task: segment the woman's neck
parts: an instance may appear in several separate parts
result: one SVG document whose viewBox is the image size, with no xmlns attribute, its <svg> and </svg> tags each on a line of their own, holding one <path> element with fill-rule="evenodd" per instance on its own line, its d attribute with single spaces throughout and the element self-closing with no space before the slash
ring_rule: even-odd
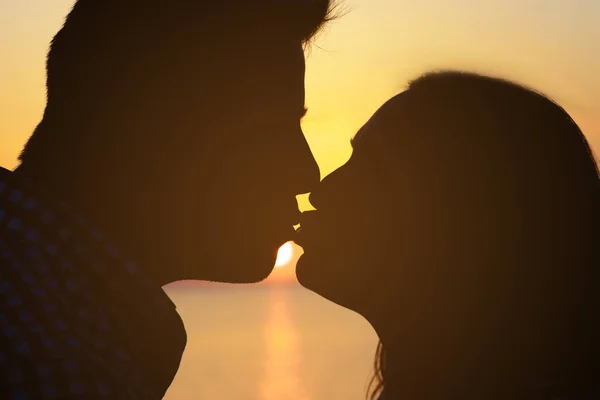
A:
<svg viewBox="0 0 600 400">
<path fill-rule="evenodd" d="M 479 353 L 480 347 L 464 329 L 458 329 L 459 323 L 451 324 L 443 318 L 438 319 L 432 318 L 428 321 L 424 319 L 412 324 L 410 329 L 393 323 L 374 325 L 383 345 L 385 356 L 385 368 L 383 372 L 386 400 L 401 399 L 419 400 L 486 399 L 503 398 L 498 395 L 506 390 L 508 395 L 509 386 L 492 388 L 496 382 L 505 382 L 500 376 L 500 370 L 485 361 L 485 356 Z"/>
</svg>

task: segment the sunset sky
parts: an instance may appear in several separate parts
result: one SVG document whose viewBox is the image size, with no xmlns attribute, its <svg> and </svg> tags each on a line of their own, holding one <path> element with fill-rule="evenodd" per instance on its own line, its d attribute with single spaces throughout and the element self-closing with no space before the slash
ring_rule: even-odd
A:
<svg viewBox="0 0 600 400">
<path fill-rule="evenodd" d="M 345 162 L 350 154 L 349 139 L 381 104 L 404 87 L 408 80 L 425 71 L 439 69 L 463 69 L 512 79 L 544 92 L 563 105 L 579 124 L 596 151 L 600 152 L 600 39 L 600 0 L 345 0 L 347 14 L 330 25 L 309 52 L 307 62 L 307 106 L 309 111 L 304 120 L 305 134 L 324 176 Z M 49 42 L 72 4 L 72 0 L 0 0 L 0 166 L 15 168 L 17 153 L 40 119 L 44 105 L 44 61 Z M 292 276 L 292 265 L 276 270 L 277 276 Z M 310 207 L 304 195 L 299 201 L 303 209 Z"/>
</svg>

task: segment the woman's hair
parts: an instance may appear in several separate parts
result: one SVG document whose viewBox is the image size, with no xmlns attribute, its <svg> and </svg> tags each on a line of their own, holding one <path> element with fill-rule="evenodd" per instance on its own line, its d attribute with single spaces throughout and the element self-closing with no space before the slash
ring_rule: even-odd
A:
<svg viewBox="0 0 600 400">
<path fill-rule="evenodd" d="M 431 231 L 438 232 L 444 254 L 436 263 L 435 278 L 454 282 L 467 276 L 477 282 L 469 294 L 478 312 L 456 322 L 467 324 L 472 333 L 471 319 L 477 318 L 477 356 L 479 361 L 469 360 L 474 370 L 486 363 L 511 375 L 513 369 L 538 370 L 574 390 L 587 391 L 593 382 L 590 363 L 598 357 L 598 287 L 600 208 L 600 180 L 594 155 L 583 133 L 564 109 L 540 93 L 508 81 L 462 72 L 439 72 L 425 75 L 412 82 L 404 94 L 391 100 L 380 110 L 386 148 L 379 149 L 392 155 L 387 162 L 404 164 L 385 168 L 392 174 L 407 170 L 406 163 L 411 163 L 409 173 L 419 172 L 415 185 L 425 185 L 427 224 L 432 223 Z M 400 385 L 401 377 L 386 376 L 385 348 L 379 342 L 376 358 L 376 371 L 369 387 L 373 399 L 389 384 Z M 514 345 L 527 350 L 523 357 Z M 482 385 L 495 383 L 492 376 L 490 381 L 479 381 Z"/>
<path fill-rule="evenodd" d="M 375 353 L 374 366 L 374 372 L 372 377 L 368 385 L 367 392 L 371 394 L 369 396 L 370 400 L 376 400 L 383 390 L 384 386 L 385 357 L 383 350 L 382 342 L 380 341 L 377 346 Z"/>
</svg>

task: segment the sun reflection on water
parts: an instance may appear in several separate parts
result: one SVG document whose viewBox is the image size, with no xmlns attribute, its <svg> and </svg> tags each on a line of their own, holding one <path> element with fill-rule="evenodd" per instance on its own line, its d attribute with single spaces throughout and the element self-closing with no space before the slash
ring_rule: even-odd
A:
<svg viewBox="0 0 600 400">
<path fill-rule="evenodd" d="M 264 333 L 265 348 L 266 352 L 264 374 L 259 387 L 261 400 L 311 400 L 299 377 L 299 373 L 301 362 L 301 352 L 299 346 L 298 330 L 291 319 L 285 293 L 281 288 L 273 287 L 270 291 L 270 299 L 269 314 Z"/>
</svg>

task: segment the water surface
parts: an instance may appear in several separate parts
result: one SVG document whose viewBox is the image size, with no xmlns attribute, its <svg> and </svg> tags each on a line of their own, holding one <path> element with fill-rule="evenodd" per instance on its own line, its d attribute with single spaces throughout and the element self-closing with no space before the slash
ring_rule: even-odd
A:
<svg viewBox="0 0 600 400">
<path fill-rule="evenodd" d="M 319 400 L 324 399 L 365 400 L 366 388 L 371 373 L 377 338 L 371 326 L 359 315 L 327 301 L 296 284 L 284 285 L 261 285 L 187 286 L 172 285 L 166 290 L 176 304 L 186 326 L 188 342 L 179 371 L 165 398 L 169 400 L 202 399 L 279 400 Z"/>
</svg>

